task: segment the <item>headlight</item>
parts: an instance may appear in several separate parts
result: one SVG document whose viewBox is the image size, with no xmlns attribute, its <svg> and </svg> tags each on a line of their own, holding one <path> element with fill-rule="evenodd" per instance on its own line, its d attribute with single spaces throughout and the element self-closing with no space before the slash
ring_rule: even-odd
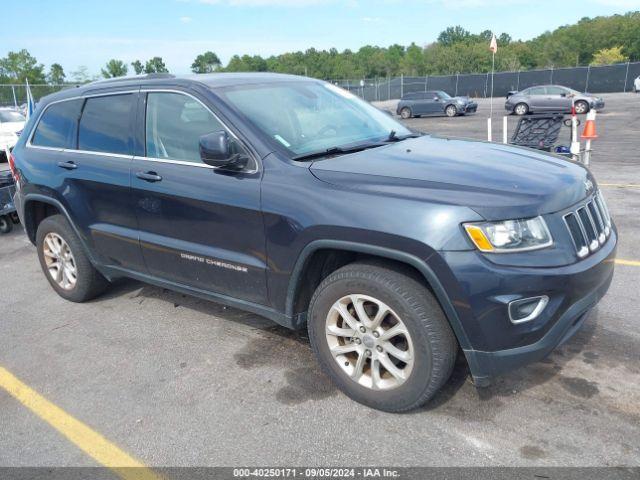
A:
<svg viewBox="0 0 640 480">
<path fill-rule="evenodd" d="M 541 249 L 551 245 L 553 240 L 545 222 L 541 216 L 529 219 L 519 219 L 496 222 L 468 223 L 463 225 L 465 230 L 476 247 L 482 252 L 503 253 Z"/>
</svg>

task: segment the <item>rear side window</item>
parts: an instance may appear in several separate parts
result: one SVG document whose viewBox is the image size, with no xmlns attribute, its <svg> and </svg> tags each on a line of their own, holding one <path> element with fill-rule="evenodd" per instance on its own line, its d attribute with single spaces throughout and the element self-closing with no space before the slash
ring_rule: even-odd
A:
<svg viewBox="0 0 640 480">
<path fill-rule="evenodd" d="M 532 87 L 534 88 L 530 88 L 528 94 L 531 95 L 544 95 L 546 94 L 546 90 L 545 87 Z"/>
<path fill-rule="evenodd" d="M 130 130 L 130 115 L 134 98 L 132 94 L 122 94 L 87 98 L 79 124 L 78 149 L 82 150 L 127 155 L 132 155 L 132 144 Z"/>
<path fill-rule="evenodd" d="M 75 137 L 76 127 L 82 105 L 82 99 L 76 99 L 53 104 L 47 107 L 42 116 L 37 126 L 31 141 L 32 145 L 45 147 L 75 149 Z"/>
</svg>

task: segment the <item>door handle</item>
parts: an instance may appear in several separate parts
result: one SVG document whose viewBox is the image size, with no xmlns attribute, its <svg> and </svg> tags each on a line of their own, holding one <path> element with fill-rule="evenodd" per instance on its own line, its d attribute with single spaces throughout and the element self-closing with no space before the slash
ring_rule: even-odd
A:
<svg viewBox="0 0 640 480">
<path fill-rule="evenodd" d="M 149 182 L 157 182 L 162 180 L 162 177 L 155 172 L 151 171 L 147 172 L 138 172 L 136 173 L 136 177 L 146 181 Z"/>
<path fill-rule="evenodd" d="M 72 161 L 68 161 L 66 162 L 58 162 L 58 167 L 63 168 L 68 170 L 72 170 L 77 168 L 77 165 Z"/>
</svg>

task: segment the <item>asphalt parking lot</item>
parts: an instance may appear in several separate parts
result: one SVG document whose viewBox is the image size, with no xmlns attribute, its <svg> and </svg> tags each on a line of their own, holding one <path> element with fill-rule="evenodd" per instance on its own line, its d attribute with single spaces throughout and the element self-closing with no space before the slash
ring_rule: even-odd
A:
<svg viewBox="0 0 640 480">
<path fill-rule="evenodd" d="M 324 465 L 462 466 L 467 465 L 538 466 L 640 466 L 640 323 L 637 316 L 640 273 L 640 94 L 605 94 L 606 110 L 599 115 L 592 168 L 602 187 L 620 233 L 617 270 L 610 291 L 575 337 L 545 360 L 499 378 L 493 386 L 478 391 L 467 379 L 465 363 L 459 361 L 453 376 L 440 394 L 421 410 L 399 416 L 363 408 L 337 391 L 316 365 L 306 335 L 290 332 L 257 316 L 132 281 L 120 281 L 99 299 L 85 304 L 69 304 L 56 295 L 41 272 L 35 250 L 20 229 L 0 237 L 0 367 L 130 455 L 149 466 Z M 0 387 L 0 466 L 92 466 L 98 463 Z M 487 100 L 481 100 L 478 114 L 459 118 L 433 117 L 408 120 L 410 126 L 441 135 L 486 138 Z M 503 99 L 495 99 L 495 138 L 500 138 Z M 511 129 L 518 119 L 509 118 Z"/>
</svg>

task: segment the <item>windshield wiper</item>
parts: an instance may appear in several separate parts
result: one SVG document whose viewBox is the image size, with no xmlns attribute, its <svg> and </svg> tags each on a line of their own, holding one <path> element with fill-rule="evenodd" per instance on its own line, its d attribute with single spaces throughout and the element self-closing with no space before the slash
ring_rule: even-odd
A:
<svg viewBox="0 0 640 480">
<path fill-rule="evenodd" d="M 422 136 L 421 134 L 413 133 L 401 136 L 397 136 L 395 131 L 392 130 L 386 139 L 382 141 L 360 144 L 347 147 L 334 146 L 327 149 L 321 150 L 299 155 L 292 157 L 293 160 L 308 160 L 328 156 L 359 152 L 364 150 L 388 145 L 389 143 L 401 141 L 410 138 L 416 138 Z"/>
<path fill-rule="evenodd" d="M 328 156 L 333 155 L 338 155 L 358 152 L 369 148 L 373 148 L 384 145 L 386 143 L 371 143 L 369 144 L 363 144 L 351 147 L 339 147 L 337 146 L 322 150 L 299 155 L 292 157 L 294 161 L 295 160 L 306 160 Z"/>
</svg>

